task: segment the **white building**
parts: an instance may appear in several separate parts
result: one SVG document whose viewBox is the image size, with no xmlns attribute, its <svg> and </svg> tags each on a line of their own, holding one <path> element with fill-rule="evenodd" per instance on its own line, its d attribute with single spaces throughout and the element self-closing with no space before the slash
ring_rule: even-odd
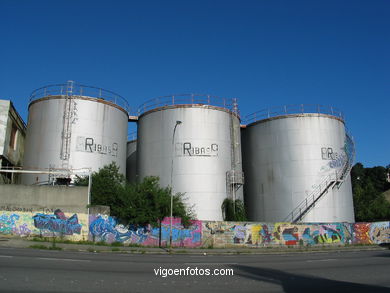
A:
<svg viewBox="0 0 390 293">
<path fill-rule="evenodd" d="M 0 100 L 0 168 L 7 168 L 18 167 L 22 166 L 24 151 L 24 144 L 26 132 L 26 125 L 16 110 L 11 101 L 7 100 Z M 7 174 L 3 173 L 0 177 L 0 183 L 9 183 L 18 181 L 18 175 Z"/>
</svg>

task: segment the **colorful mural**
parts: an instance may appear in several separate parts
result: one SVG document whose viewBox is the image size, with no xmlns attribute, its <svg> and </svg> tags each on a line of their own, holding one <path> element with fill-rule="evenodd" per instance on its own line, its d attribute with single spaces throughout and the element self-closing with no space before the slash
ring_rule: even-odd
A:
<svg viewBox="0 0 390 293">
<path fill-rule="evenodd" d="M 160 229 L 149 225 L 143 226 L 137 226 L 131 225 L 127 227 L 121 224 L 118 224 L 115 218 L 113 217 L 101 215 L 90 215 L 90 240 L 94 241 L 115 242 L 120 242 L 126 244 L 137 244 L 145 246 L 159 246 L 159 239 Z M 200 221 L 192 221 L 191 226 L 187 228 L 183 227 L 180 219 L 174 218 L 172 222 L 172 246 L 181 247 L 197 247 L 201 245 L 201 231 L 202 225 Z M 170 235 L 170 218 L 166 218 L 162 221 L 161 238 L 161 245 L 166 247 L 169 243 Z"/>
<path fill-rule="evenodd" d="M 390 222 L 377 222 L 373 223 L 357 223 L 353 224 L 353 243 L 358 244 L 371 244 L 390 243 Z"/>
<path fill-rule="evenodd" d="M 32 232 L 29 226 L 24 220 L 25 220 L 23 216 L 16 213 L 4 212 L 3 211 L 0 215 L 0 233 L 3 234 L 12 234 L 22 236 L 28 236 L 33 233 Z"/>
<path fill-rule="evenodd" d="M 372 244 L 390 243 L 390 222 L 362 223 L 303 223 L 299 224 L 287 223 L 226 222 L 200 221 L 196 220 L 188 227 L 183 227 L 179 218 L 175 218 L 171 221 L 173 225 L 172 234 L 172 243 L 174 247 L 231 247 L 293 246 L 300 245 L 304 246 L 321 245 Z M 59 209 L 46 213 L 38 213 L 27 210 L 0 210 L 0 234 L 6 235 L 29 236 L 63 237 L 72 240 L 82 240 L 103 241 L 108 243 L 117 242 L 125 244 L 136 244 L 144 246 L 159 246 L 160 229 L 151 225 L 139 226 L 135 225 L 125 226 L 121 224 L 113 217 L 102 215 L 66 214 Z M 170 218 L 166 218 L 162 221 L 161 230 L 161 243 L 163 247 L 169 245 L 170 231 Z"/>
<path fill-rule="evenodd" d="M 55 236 L 67 236 L 68 239 L 75 240 L 84 240 L 88 238 L 88 232 L 86 223 L 87 217 L 85 214 L 75 214 L 67 215 L 58 209 L 52 214 L 38 213 L 30 212 L 0 211 L 0 234 L 15 235 L 26 237 L 27 236 L 46 236 L 50 237 Z M 79 218 L 79 217 L 81 217 L 81 222 Z"/>
<path fill-rule="evenodd" d="M 371 223 L 370 227 L 369 236 L 371 243 L 377 244 L 384 243 L 390 243 L 390 222 L 377 222 L 375 223 Z"/>
<path fill-rule="evenodd" d="M 370 244 L 372 243 L 370 237 L 369 238 L 370 223 L 354 223 L 353 226 L 353 243 L 356 244 Z"/>
<path fill-rule="evenodd" d="M 52 232 L 56 232 L 62 235 L 67 235 L 80 234 L 82 226 L 78 220 L 77 214 L 73 214 L 70 218 L 67 218 L 63 212 L 59 209 L 54 211 L 54 214 L 46 214 L 38 213 L 32 217 L 34 221 L 34 226 L 42 231 Z"/>
<path fill-rule="evenodd" d="M 208 245 L 212 244 L 217 247 L 238 246 L 246 246 L 250 247 L 280 245 L 290 246 L 291 245 L 302 245 L 306 246 L 326 244 L 329 245 L 341 245 L 355 243 L 365 243 L 363 244 L 390 242 L 389 236 L 390 232 L 389 226 L 389 222 L 373 223 L 359 223 L 355 224 L 343 223 L 304 223 L 300 224 L 284 223 L 254 223 L 214 222 L 203 222 L 202 241 L 204 245 Z"/>
</svg>

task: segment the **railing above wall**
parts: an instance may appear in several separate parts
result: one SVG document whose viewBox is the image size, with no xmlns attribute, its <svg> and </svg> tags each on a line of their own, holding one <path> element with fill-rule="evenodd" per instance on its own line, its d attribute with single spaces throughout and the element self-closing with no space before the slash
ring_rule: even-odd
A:
<svg viewBox="0 0 390 293">
<path fill-rule="evenodd" d="M 30 96 L 30 102 L 44 97 L 53 96 L 84 96 L 93 98 L 100 99 L 111 102 L 119 106 L 128 112 L 130 112 L 130 108 L 128 103 L 126 99 L 118 94 L 111 91 L 96 87 L 84 85 L 79 84 L 72 81 L 68 81 L 67 83 L 62 84 L 58 84 L 48 85 L 37 89 L 32 92 Z"/>
<path fill-rule="evenodd" d="M 227 109 L 239 116 L 238 104 L 236 98 L 223 98 L 215 96 L 208 95 L 202 94 L 176 94 L 178 95 L 161 96 L 147 101 L 138 108 L 138 116 L 146 112 L 160 107 L 176 105 L 207 105 L 219 107 Z"/>
<path fill-rule="evenodd" d="M 329 106 L 318 105 L 312 104 L 298 104 L 294 105 L 288 105 L 269 108 L 258 111 L 248 115 L 243 118 L 243 123 L 248 124 L 256 122 L 262 120 L 270 118 L 275 117 L 286 115 L 295 114 L 314 113 L 331 115 L 341 119 L 344 121 L 344 114 L 339 110 L 333 107 Z"/>
</svg>

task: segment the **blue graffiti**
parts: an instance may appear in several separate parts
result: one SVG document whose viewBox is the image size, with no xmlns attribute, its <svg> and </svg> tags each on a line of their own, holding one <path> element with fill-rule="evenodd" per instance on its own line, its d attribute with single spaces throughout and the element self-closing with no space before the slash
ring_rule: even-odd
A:
<svg viewBox="0 0 390 293">
<path fill-rule="evenodd" d="M 192 242 L 200 242 L 201 240 L 201 234 L 197 232 L 194 233 L 193 230 L 189 229 L 180 229 L 180 227 L 174 226 L 172 228 L 172 241 L 174 242 L 178 242 L 182 241 L 186 239 L 191 239 Z M 162 230 L 161 237 L 162 241 L 169 241 L 170 237 L 170 226 L 166 226 L 164 225 L 162 226 Z M 157 239 L 159 236 L 159 228 L 153 228 L 152 231 L 152 236 L 156 237 Z"/>
<path fill-rule="evenodd" d="M 304 233 L 302 235 L 302 241 L 303 239 L 304 243 L 306 243 L 310 245 L 314 245 L 315 243 L 315 242 L 312 237 L 310 230 L 310 228 L 305 228 Z"/>
<path fill-rule="evenodd" d="M 269 230 L 268 226 L 264 224 L 263 226 L 262 224 L 262 230 L 261 228 L 260 234 L 262 237 L 262 243 L 270 243 L 272 240 L 272 233 L 269 232 Z"/>
<path fill-rule="evenodd" d="M 122 227 L 122 231 L 118 231 L 117 221 L 112 217 L 106 217 L 98 216 L 96 220 L 93 221 L 90 225 L 89 230 L 92 235 L 96 237 L 100 237 L 104 241 L 108 241 L 109 237 L 113 236 L 116 242 L 123 242 L 131 238 L 133 234 L 139 236 L 139 237 L 144 235 L 141 230 L 143 230 L 142 228 L 136 229 L 136 231 L 128 229 Z"/>
<path fill-rule="evenodd" d="M 62 211 L 58 209 L 51 215 L 39 213 L 33 216 L 34 224 L 35 227 L 42 230 L 47 230 L 53 232 L 57 232 L 66 235 L 72 235 L 75 233 L 80 234 L 82 226 L 83 225 L 79 224 L 77 214 L 75 214 L 69 218 L 66 217 Z"/>
<path fill-rule="evenodd" d="M 16 225 L 15 221 L 19 220 L 19 215 L 15 214 L 13 214 L 9 216 L 5 214 L 4 214 L 0 216 L 0 233 L 7 234 L 12 234 L 13 230 Z"/>
<path fill-rule="evenodd" d="M 341 156 L 335 159 L 330 162 L 329 163 L 329 167 L 332 168 L 341 168 L 344 164 L 346 160 L 346 156 L 345 155 L 341 155 Z"/>
</svg>

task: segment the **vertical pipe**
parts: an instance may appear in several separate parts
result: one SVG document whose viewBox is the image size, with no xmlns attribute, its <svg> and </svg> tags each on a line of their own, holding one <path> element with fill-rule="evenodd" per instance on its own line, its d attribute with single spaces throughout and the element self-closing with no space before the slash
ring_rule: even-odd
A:
<svg viewBox="0 0 390 293">
<path fill-rule="evenodd" d="M 170 183 L 171 191 L 170 212 L 170 248 L 172 248 L 172 234 L 173 208 L 173 172 L 174 154 L 174 139 L 177 126 L 183 122 L 181 121 L 176 121 L 176 123 L 174 127 L 172 138 L 172 150 L 171 169 L 171 179 L 170 177 L 171 185 Z"/>
<path fill-rule="evenodd" d="M 88 189 L 88 210 L 87 215 L 88 213 L 88 217 L 89 219 L 90 210 L 91 198 L 91 194 L 92 178 L 92 171 L 90 168 L 89 172 Z"/>
</svg>

